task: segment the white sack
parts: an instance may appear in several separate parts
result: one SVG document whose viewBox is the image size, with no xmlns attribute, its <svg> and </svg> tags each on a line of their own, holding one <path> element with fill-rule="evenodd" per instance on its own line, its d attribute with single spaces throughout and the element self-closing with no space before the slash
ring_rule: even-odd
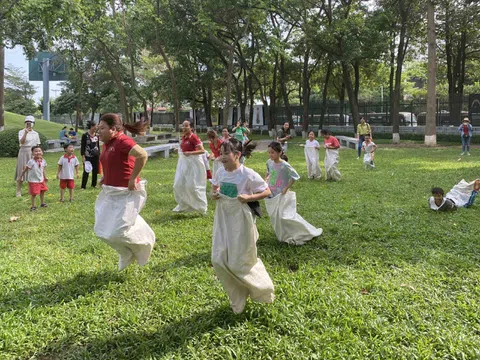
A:
<svg viewBox="0 0 480 360">
<path fill-rule="evenodd" d="M 118 269 L 122 270 L 136 260 L 141 267 L 147 263 L 151 254 L 155 241 L 155 235 L 153 231 L 139 214 L 146 202 L 146 181 L 142 180 L 137 185 L 137 190 L 131 192 L 128 188 L 103 185 L 102 190 L 98 196 L 95 205 L 95 223 L 94 230 L 95 234 L 119 253 Z"/>
<path fill-rule="evenodd" d="M 323 231 L 321 228 L 316 228 L 310 224 L 297 213 L 296 204 L 296 193 L 288 190 L 285 195 L 280 194 L 272 198 L 265 199 L 266 207 L 273 227 L 278 240 L 289 244 L 302 245 L 314 238 L 320 236 Z"/>
<path fill-rule="evenodd" d="M 337 167 L 339 160 L 339 153 L 338 149 L 326 149 L 325 154 L 325 158 L 324 165 L 325 163 L 326 180 L 332 180 L 337 181 L 341 179 L 341 175 Z"/>
<path fill-rule="evenodd" d="M 251 210 L 247 204 L 242 204 L 239 200 L 220 195 L 220 199 L 216 201 L 216 210 L 214 220 L 212 242 L 212 262 L 217 276 L 229 296 L 232 309 L 236 314 L 243 311 L 248 295 L 254 301 L 268 303 L 274 302 L 274 286 L 262 262 L 257 256 L 256 242 L 259 236 Z"/>
<path fill-rule="evenodd" d="M 188 212 L 197 211 L 205 215 L 207 209 L 206 182 L 206 170 L 203 158 L 203 154 L 186 156 L 180 152 L 173 187 L 175 200 L 178 205 L 172 210 L 176 212 Z"/>
<path fill-rule="evenodd" d="M 307 165 L 308 177 L 320 178 L 322 174 L 321 167 L 320 169 L 319 162 L 319 151 L 313 147 L 304 147 L 304 152 L 306 160 Z"/>
<path fill-rule="evenodd" d="M 372 159 L 371 153 L 365 153 L 364 155 L 364 159 L 363 159 L 365 167 L 368 168 L 375 168 L 375 165 L 371 163 Z"/>
<path fill-rule="evenodd" d="M 445 197 L 454 201 L 457 207 L 461 207 L 465 206 L 468 202 L 474 188 L 474 181 L 469 183 L 462 179 L 459 183 L 454 186 L 446 195 Z"/>
</svg>

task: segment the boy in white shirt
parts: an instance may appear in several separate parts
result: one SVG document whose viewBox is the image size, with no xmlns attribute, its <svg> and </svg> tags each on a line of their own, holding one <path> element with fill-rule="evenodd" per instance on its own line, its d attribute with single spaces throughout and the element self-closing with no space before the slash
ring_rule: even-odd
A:
<svg viewBox="0 0 480 360">
<path fill-rule="evenodd" d="M 24 169 L 20 175 L 17 180 L 20 181 L 27 172 L 27 178 L 29 185 L 29 192 L 31 196 L 32 203 L 31 210 L 33 211 L 37 210 L 36 203 L 36 196 L 40 194 L 41 207 L 48 207 L 44 200 L 45 193 L 48 189 L 45 182 L 48 182 L 45 169 L 47 165 L 46 161 L 43 158 L 43 152 L 40 146 L 32 146 L 32 150 L 33 159 L 29 160 L 26 165 Z"/>
<path fill-rule="evenodd" d="M 73 200 L 73 194 L 75 186 L 74 177 L 74 171 L 75 171 L 77 179 L 79 178 L 79 174 L 78 170 L 79 162 L 74 153 L 74 146 L 71 144 L 67 144 L 64 146 L 65 154 L 59 159 L 58 164 L 57 179 L 60 179 L 60 202 L 64 202 L 64 196 L 66 187 L 69 189 L 70 201 L 71 203 Z"/>
</svg>

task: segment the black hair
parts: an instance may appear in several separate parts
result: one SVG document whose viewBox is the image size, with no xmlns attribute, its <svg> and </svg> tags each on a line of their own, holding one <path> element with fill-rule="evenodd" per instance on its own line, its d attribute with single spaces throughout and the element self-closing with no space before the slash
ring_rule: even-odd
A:
<svg viewBox="0 0 480 360">
<path fill-rule="evenodd" d="M 221 146 L 221 147 L 225 153 L 235 152 L 239 152 L 244 157 L 248 158 L 252 155 L 251 154 L 256 147 L 256 143 L 252 143 L 251 140 L 250 140 L 244 144 L 240 141 L 234 138 L 232 138 L 227 142 L 223 142 Z"/>
<path fill-rule="evenodd" d="M 65 143 L 63 147 L 65 151 L 69 146 L 75 146 L 73 144 L 69 143 Z"/>
<path fill-rule="evenodd" d="M 432 194 L 439 194 L 443 196 L 444 195 L 444 191 L 443 189 L 438 187 L 435 187 L 431 189 Z"/>
<path fill-rule="evenodd" d="M 280 153 L 280 158 L 285 161 L 288 162 L 288 158 L 284 152 L 283 153 L 283 149 L 281 143 L 276 141 L 272 141 L 268 146 L 268 147 L 273 149 L 275 152 Z"/>
<path fill-rule="evenodd" d="M 92 127 L 96 125 L 95 121 L 88 121 L 86 127 L 87 125 L 87 129 L 91 129 Z"/>
<path fill-rule="evenodd" d="M 308 135 L 311 133 L 313 133 L 315 137 L 315 131 L 314 130 L 310 130 L 309 132 L 308 130 Z"/>
<path fill-rule="evenodd" d="M 68 130 L 74 130 L 74 128 L 72 127 Z"/>
<path fill-rule="evenodd" d="M 33 147 L 32 145 L 31 152 L 33 152 L 36 148 L 40 148 L 41 150 L 41 146 L 39 145 L 34 145 Z"/>
<path fill-rule="evenodd" d="M 186 121 L 190 122 L 189 123 L 189 125 L 192 130 L 193 133 L 194 131 L 194 124 L 193 119 L 189 118 L 185 119 L 184 119 L 182 123 L 182 124 Z"/>
<path fill-rule="evenodd" d="M 67 126 L 65 126 L 61 129 L 64 130 L 62 129 L 67 129 Z"/>
<path fill-rule="evenodd" d="M 332 135 L 333 134 L 329 131 L 331 130 L 326 129 L 322 129 L 321 131 L 321 135 L 324 136 L 328 135 Z"/>
<path fill-rule="evenodd" d="M 369 133 L 365 134 L 365 136 L 366 138 L 366 136 L 371 137 L 371 135 L 372 134 Z"/>
</svg>

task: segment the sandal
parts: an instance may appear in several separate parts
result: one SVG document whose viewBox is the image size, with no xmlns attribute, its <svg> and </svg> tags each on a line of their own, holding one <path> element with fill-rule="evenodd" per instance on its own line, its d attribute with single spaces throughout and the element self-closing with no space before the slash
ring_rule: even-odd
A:
<svg viewBox="0 0 480 360">
<path fill-rule="evenodd" d="M 33 206 L 33 208 L 32 206 L 30 210 L 33 211 L 37 210 L 37 207 Z"/>
<path fill-rule="evenodd" d="M 47 207 L 49 206 L 45 203 L 44 203 L 39 206 L 43 208 Z"/>
</svg>

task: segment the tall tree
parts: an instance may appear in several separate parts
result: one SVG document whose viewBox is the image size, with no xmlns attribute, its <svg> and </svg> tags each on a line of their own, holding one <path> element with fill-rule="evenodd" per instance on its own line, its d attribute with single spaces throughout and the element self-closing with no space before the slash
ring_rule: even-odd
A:
<svg viewBox="0 0 480 360">
<path fill-rule="evenodd" d="M 435 18 L 435 6 L 432 0 L 428 0 L 427 9 L 428 46 L 428 82 L 427 105 L 426 123 L 425 132 L 425 137 L 424 141 L 427 146 L 436 146 L 436 76 L 436 41 Z"/>
</svg>

